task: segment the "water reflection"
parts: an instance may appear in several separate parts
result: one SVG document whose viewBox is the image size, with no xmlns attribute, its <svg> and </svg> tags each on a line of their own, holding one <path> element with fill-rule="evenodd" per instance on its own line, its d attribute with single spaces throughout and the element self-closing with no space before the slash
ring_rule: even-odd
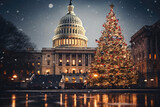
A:
<svg viewBox="0 0 160 107">
<path fill-rule="evenodd" d="M 42 107 L 50 107 L 54 106 L 55 107 L 158 107 L 160 104 L 159 100 L 160 96 L 160 94 L 155 93 L 145 93 L 147 94 L 141 93 L 100 93 L 102 94 L 94 93 L 74 93 L 76 94 L 68 93 L 59 93 L 61 94 L 55 93 L 39 93 L 35 95 L 34 93 L 25 94 L 12 94 L 10 98 L 11 98 L 12 102 L 11 102 L 12 107 L 36 107 L 34 106 Z M 3 101 L 3 103 L 0 103 L 1 104 L 3 104 L 2 107 L 6 107 L 8 103 L 4 103 L 8 101 Z"/>
<path fill-rule="evenodd" d="M 26 107 L 28 107 L 28 94 L 26 94 Z"/>
<path fill-rule="evenodd" d="M 14 94 L 12 94 L 12 107 L 16 107 L 16 95 Z"/>
</svg>

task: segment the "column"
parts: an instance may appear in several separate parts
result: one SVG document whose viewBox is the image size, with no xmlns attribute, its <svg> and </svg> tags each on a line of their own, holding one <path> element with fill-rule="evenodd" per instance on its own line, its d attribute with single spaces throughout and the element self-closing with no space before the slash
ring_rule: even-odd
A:
<svg viewBox="0 0 160 107">
<path fill-rule="evenodd" d="M 70 54 L 70 66 L 72 66 L 72 54 Z"/>
</svg>

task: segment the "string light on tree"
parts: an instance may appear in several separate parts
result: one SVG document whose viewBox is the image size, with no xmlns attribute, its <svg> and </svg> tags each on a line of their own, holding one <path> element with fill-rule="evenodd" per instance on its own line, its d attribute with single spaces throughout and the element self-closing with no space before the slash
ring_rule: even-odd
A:
<svg viewBox="0 0 160 107">
<path fill-rule="evenodd" d="M 89 73 L 88 75 L 88 79 L 87 83 L 91 86 L 101 86 L 105 87 L 122 86 L 126 86 L 134 84 L 136 84 L 138 78 L 137 73 L 133 64 L 132 58 L 130 54 L 130 51 L 128 51 L 127 45 L 121 32 L 121 28 L 118 24 L 118 20 L 119 21 L 116 17 L 114 11 L 113 12 L 114 4 L 110 5 L 110 12 L 108 16 L 106 17 L 106 21 L 103 25 L 104 29 L 102 32 L 102 36 L 101 36 L 98 41 L 96 38 L 96 42 L 98 43 L 98 46 L 96 50 L 94 58 L 94 62 L 91 64 L 91 68 Z"/>
</svg>

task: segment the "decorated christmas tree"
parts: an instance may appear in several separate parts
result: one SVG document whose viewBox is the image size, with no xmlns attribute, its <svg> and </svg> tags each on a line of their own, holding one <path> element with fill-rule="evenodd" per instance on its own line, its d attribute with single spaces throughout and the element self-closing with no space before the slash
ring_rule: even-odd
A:
<svg viewBox="0 0 160 107">
<path fill-rule="evenodd" d="M 113 10 L 114 5 L 110 5 L 111 8 L 110 11 L 109 15 L 106 17 L 106 21 L 103 25 L 104 29 L 102 32 L 102 36 L 97 40 L 96 41 L 98 44 L 98 46 L 95 53 L 94 62 L 92 62 L 90 71 L 88 75 L 88 79 L 87 83 L 91 86 L 93 87 L 94 86 L 111 87 L 115 86 L 119 87 L 120 86 L 126 86 L 134 84 L 136 84 L 138 78 L 136 70 L 133 65 L 133 62 L 131 57 L 130 52 L 127 47 L 127 45 L 121 32 L 121 29 L 119 25 L 118 24 L 118 18 L 117 20 Z"/>
</svg>

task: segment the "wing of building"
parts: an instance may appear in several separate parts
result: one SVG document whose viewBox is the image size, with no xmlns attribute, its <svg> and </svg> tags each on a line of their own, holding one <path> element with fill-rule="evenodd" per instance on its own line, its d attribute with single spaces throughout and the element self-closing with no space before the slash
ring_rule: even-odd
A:
<svg viewBox="0 0 160 107">
<path fill-rule="evenodd" d="M 143 27 L 136 33 L 131 37 L 131 43 L 133 58 L 137 69 L 141 74 L 143 76 L 139 77 L 142 79 L 141 84 L 142 85 L 144 85 L 144 87 L 160 87 L 160 41 L 160 20 L 154 24 L 150 26 L 147 26 L 147 25 Z"/>
</svg>

